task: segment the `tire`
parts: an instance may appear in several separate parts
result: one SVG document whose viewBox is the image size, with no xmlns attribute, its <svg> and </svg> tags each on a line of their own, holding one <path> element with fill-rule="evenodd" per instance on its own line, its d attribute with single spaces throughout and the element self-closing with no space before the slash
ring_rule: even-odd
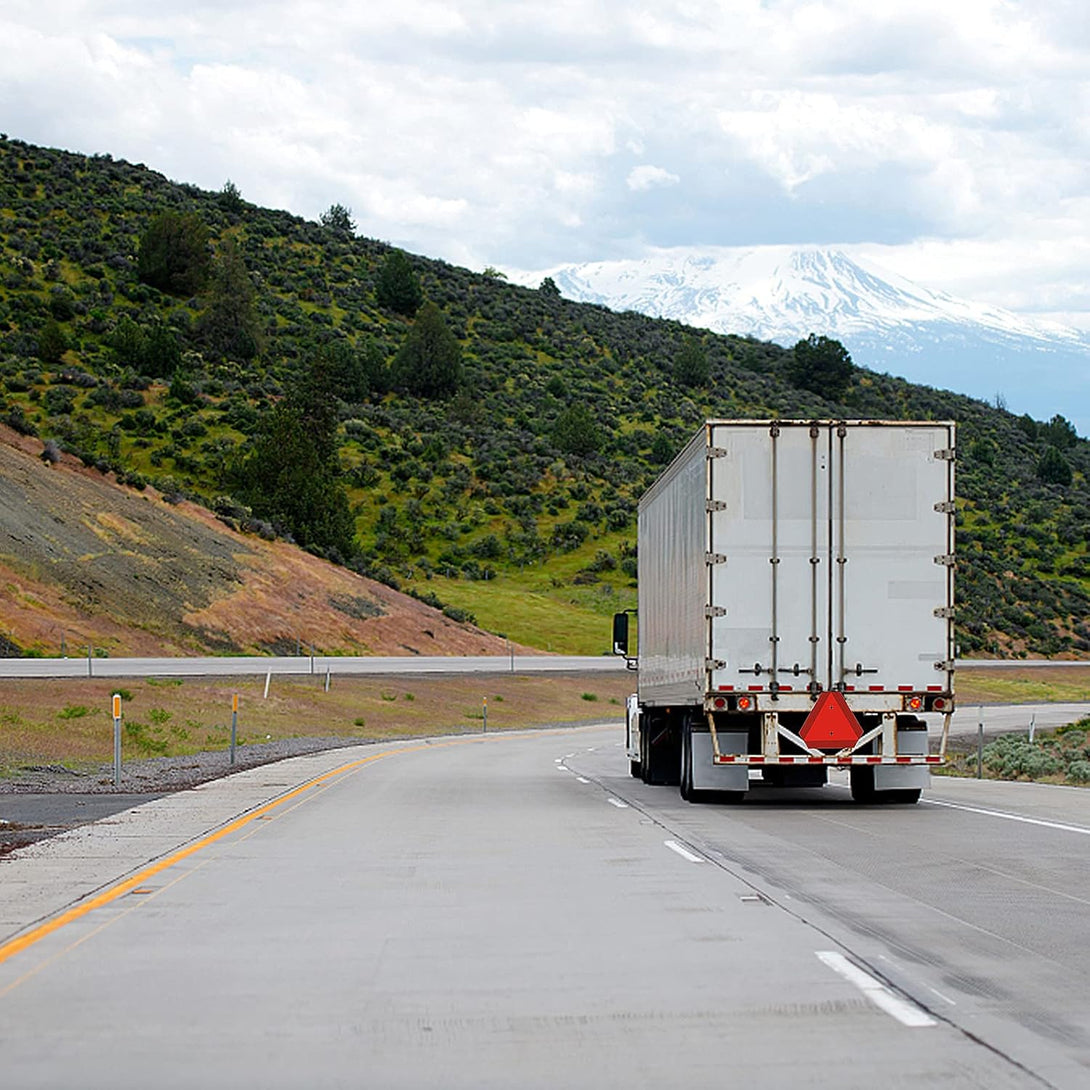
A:
<svg viewBox="0 0 1090 1090">
<path fill-rule="evenodd" d="M 908 789 L 906 788 L 876 792 L 875 800 L 880 803 L 887 804 L 901 804 L 912 805 L 919 802 L 921 795 L 921 788 Z"/>
<path fill-rule="evenodd" d="M 852 798 L 857 803 L 886 805 L 895 804 L 910 805 L 918 803 L 921 796 L 921 788 L 888 789 L 879 791 L 874 788 L 874 767 L 853 767 L 850 773 Z"/>
<path fill-rule="evenodd" d="M 869 766 L 853 766 L 850 770 L 850 779 L 852 800 L 857 803 L 872 803 L 876 801 L 876 793 L 874 785 L 874 768 Z"/>
<path fill-rule="evenodd" d="M 645 783 L 655 786 L 664 785 L 678 785 L 678 775 L 680 764 L 680 730 L 663 719 L 648 717 L 649 721 L 644 737 L 643 754 L 641 764 Z"/>
<path fill-rule="evenodd" d="M 640 760 L 629 760 L 629 772 L 631 777 L 639 779 L 642 778 L 642 768 Z"/>
<path fill-rule="evenodd" d="M 747 793 L 746 791 L 721 791 L 711 793 L 711 799 L 719 803 L 726 805 L 738 805 L 743 802 Z"/>
<path fill-rule="evenodd" d="M 689 725 L 685 724 L 682 729 L 680 749 L 679 792 L 682 799 L 688 802 L 695 802 L 692 786 L 692 765 L 691 732 Z"/>
</svg>

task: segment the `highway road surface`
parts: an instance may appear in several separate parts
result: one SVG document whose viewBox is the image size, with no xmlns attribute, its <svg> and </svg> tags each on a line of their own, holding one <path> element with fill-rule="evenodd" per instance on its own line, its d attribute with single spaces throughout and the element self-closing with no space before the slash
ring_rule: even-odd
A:
<svg viewBox="0 0 1090 1090">
<path fill-rule="evenodd" d="M 629 777 L 617 725 L 364 746 L 264 766 L 144 805 L 23 850 L 0 864 L 0 1083 L 6 1087 L 601 1087 L 1085 1088 L 1090 1081 L 1090 791 L 938 778 L 919 807 L 856 807 L 843 783 L 808 791 L 752 790 L 742 805 L 693 805 Z"/>
</svg>

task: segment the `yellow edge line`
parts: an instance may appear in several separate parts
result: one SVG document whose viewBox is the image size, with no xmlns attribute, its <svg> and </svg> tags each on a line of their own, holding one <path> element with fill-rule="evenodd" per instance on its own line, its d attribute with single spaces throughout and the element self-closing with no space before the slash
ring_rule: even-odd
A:
<svg viewBox="0 0 1090 1090">
<path fill-rule="evenodd" d="M 388 756 L 428 748 L 436 748 L 434 744 L 386 751 L 346 764 L 314 778 L 220 828 L 216 831 L 161 859 L 128 878 L 86 901 L 80 903 L 30 931 L 0 946 L 0 964 L 65 926 L 114 901 L 154 876 L 227 836 L 305 792 L 331 779 Z M 440 745 L 457 744 L 449 742 Z"/>
</svg>

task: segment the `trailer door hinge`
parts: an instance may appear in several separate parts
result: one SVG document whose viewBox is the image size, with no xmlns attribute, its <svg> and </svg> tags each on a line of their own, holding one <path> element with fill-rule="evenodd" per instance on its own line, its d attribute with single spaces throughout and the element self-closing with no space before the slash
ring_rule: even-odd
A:
<svg viewBox="0 0 1090 1090">
<path fill-rule="evenodd" d="M 956 565 L 956 559 L 954 554 L 943 554 L 934 557 L 934 563 L 948 567 L 952 567 Z"/>
<path fill-rule="evenodd" d="M 713 459 L 727 456 L 729 452 L 726 448 L 718 447 L 708 447 L 706 453 L 706 459 Z"/>
<path fill-rule="evenodd" d="M 709 672 L 716 670 L 724 669 L 727 665 L 724 659 L 722 660 L 709 658 L 705 660 L 705 670 Z"/>
<path fill-rule="evenodd" d="M 727 609 L 722 606 L 706 606 L 704 610 L 704 614 L 706 618 L 712 618 L 723 617 L 727 615 Z"/>
<path fill-rule="evenodd" d="M 727 562 L 727 557 L 725 554 L 709 552 L 705 554 L 705 565 L 713 565 Z"/>
<path fill-rule="evenodd" d="M 954 501 L 943 501 L 934 505 L 934 510 L 939 513 L 948 514 L 954 514 L 956 511 L 956 505 Z"/>
<path fill-rule="evenodd" d="M 952 461 L 956 460 L 956 452 L 954 448 L 945 448 L 934 451 L 934 458 L 937 460 L 941 460 Z"/>
<path fill-rule="evenodd" d="M 938 607 L 933 610 L 933 615 L 937 618 L 950 619 L 955 617 L 956 612 L 955 607 L 949 606 L 942 607 Z"/>
<path fill-rule="evenodd" d="M 719 512 L 727 510 L 728 506 L 725 500 L 707 500 L 705 505 L 707 513 Z"/>
<path fill-rule="evenodd" d="M 937 661 L 934 663 L 934 667 L 937 671 L 952 672 L 955 668 L 955 663 L 953 659 L 949 661 Z"/>
</svg>

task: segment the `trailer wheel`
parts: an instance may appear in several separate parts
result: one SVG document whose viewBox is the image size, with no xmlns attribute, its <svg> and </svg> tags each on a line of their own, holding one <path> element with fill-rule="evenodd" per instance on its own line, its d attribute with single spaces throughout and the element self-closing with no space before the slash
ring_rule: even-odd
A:
<svg viewBox="0 0 1090 1090">
<path fill-rule="evenodd" d="M 914 804 L 918 803 L 922 793 L 920 788 L 906 789 L 908 788 L 875 792 L 877 802 L 892 804 Z"/>
<path fill-rule="evenodd" d="M 637 779 L 642 778 L 642 768 L 640 760 L 631 759 L 629 763 L 629 768 L 630 776 Z"/>
<path fill-rule="evenodd" d="M 870 803 L 876 801 L 876 793 L 874 785 L 874 772 L 873 767 L 865 766 L 855 766 L 850 769 L 850 783 L 852 799 L 858 803 Z"/>
<path fill-rule="evenodd" d="M 643 742 L 641 749 L 642 757 L 641 763 L 644 782 L 650 785 L 676 785 L 680 759 L 680 730 L 664 716 L 641 716 L 641 726 L 646 722 L 646 729 L 640 731 Z"/>
<path fill-rule="evenodd" d="M 679 792 L 682 799 L 691 803 L 697 801 L 692 785 L 692 761 L 691 728 L 687 722 L 683 727 L 680 747 Z"/>
<path fill-rule="evenodd" d="M 916 804 L 921 796 L 921 788 L 911 788 L 876 790 L 874 786 L 874 767 L 852 767 L 850 774 L 852 800 L 858 803 L 889 804 Z"/>
</svg>

